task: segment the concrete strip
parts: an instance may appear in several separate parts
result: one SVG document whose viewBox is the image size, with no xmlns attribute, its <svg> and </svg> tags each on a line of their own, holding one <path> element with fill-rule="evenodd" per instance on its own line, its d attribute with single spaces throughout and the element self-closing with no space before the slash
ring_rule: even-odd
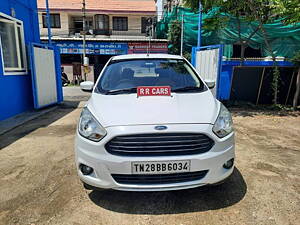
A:
<svg viewBox="0 0 300 225">
<path fill-rule="evenodd" d="M 0 135 L 1 135 L 23 124 L 36 118 L 41 116 L 58 108 L 57 104 L 56 106 L 51 107 L 36 111 L 37 110 L 28 111 L 2 121 L 0 121 Z"/>
</svg>

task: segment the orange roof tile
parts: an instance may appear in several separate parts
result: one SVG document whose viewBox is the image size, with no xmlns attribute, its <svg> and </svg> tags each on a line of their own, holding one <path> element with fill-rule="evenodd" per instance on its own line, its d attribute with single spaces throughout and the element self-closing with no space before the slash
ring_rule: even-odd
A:
<svg viewBox="0 0 300 225">
<path fill-rule="evenodd" d="M 86 11 L 110 11 L 115 12 L 119 11 L 132 12 L 156 12 L 155 0 L 86 0 Z M 49 0 L 49 8 L 53 10 L 82 10 L 82 0 Z M 45 0 L 37 0 L 39 10 L 40 9 L 45 9 Z"/>
</svg>

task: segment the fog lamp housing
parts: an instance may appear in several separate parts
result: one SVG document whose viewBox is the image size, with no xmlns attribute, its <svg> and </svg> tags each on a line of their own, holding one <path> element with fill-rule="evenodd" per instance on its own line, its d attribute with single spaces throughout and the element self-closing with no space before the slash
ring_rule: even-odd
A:
<svg viewBox="0 0 300 225">
<path fill-rule="evenodd" d="M 80 164 L 79 168 L 83 175 L 89 175 L 93 173 L 93 168 L 83 164 Z"/>
<path fill-rule="evenodd" d="M 229 160 L 223 164 L 223 168 L 228 169 L 232 168 L 234 164 L 234 158 L 233 158 Z"/>
</svg>

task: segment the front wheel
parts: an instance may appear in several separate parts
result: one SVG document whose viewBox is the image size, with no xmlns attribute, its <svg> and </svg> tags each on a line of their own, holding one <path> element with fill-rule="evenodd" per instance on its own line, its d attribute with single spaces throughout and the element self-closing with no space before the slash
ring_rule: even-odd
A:
<svg viewBox="0 0 300 225">
<path fill-rule="evenodd" d="M 97 191 L 101 191 L 106 190 L 101 188 L 95 187 L 85 183 L 82 181 L 83 185 L 83 187 L 87 190 Z"/>
<path fill-rule="evenodd" d="M 83 187 L 87 190 L 93 190 L 93 187 L 85 183 L 83 183 Z"/>
</svg>

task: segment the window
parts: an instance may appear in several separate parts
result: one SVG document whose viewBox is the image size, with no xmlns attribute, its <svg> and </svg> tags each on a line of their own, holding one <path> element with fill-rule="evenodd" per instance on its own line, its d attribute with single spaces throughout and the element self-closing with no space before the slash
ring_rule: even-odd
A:
<svg viewBox="0 0 300 225">
<path fill-rule="evenodd" d="M 113 17 L 113 30 L 118 31 L 128 31 L 128 18 L 126 17 Z"/>
<path fill-rule="evenodd" d="M 83 18 L 81 17 L 72 17 L 71 20 L 71 24 L 73 24 L 72 29 L 70 26 L 70 32 L 75 33 L 79 33 L 83 31 Z M 93 29 L 93 18 L 91 17 L 86 17 L 86 31 L 89 32 L 89 30 Z"/>
<path fill-rule="evenodd" d="M 50 20 L 51 28 L 61 28 L 60 15 L 61 14 L 50 14 Z M 47 28 L 47 15 L 45 14 L 42 15 L 43 24 L 43 28 Z"/>
<path fill-rule="evenodd" d="M 147 17 L 141 17 L 141 33 L 146 33 L 147 29 L 147 26 L 148 28 L 151 24 L 151 18 Z"/>
<path fill-rule="evenodd" d="M 94 16 L 95 26 L 94 34 L 97 35 L 109 35 L 109 16 L 107 15 L 99 14 Z"/>
<path fill-rule="evenodd" d="M 185 60 L 177 59 L 133 59 L 129 60 L 121 60 L 111 61 L 103 73 L 97 86 L 97 90 L 101 93 L 109 93 L 107 92 L 123 89 L 131 89 L 140 86 L 171 86 L 172 90 L 188 87 L 198 91 L 203 91 L 204 85 L 192 68 L 188 64 Z M 185 90 L 187 92 L 193 90 Z"/>
<path fill-rule="evenodd" d="M 109 28 L 109 17 L 108 15 L 104 15 L 98 14 L 100 15 L 95 15 L 95 29 L 104 30 L 108 30 Z"/>
<path fill-rule="evenodd" d="M 22 22 L 4 14 L 0 13 L 0 41 L 1 55 L 3 63 L 4 74 L 19 74 L 19 73 L 23 74 L 27 72 L 26 63 L 25 45 L 24 42 L 23 24 Z"/>
</svg>

